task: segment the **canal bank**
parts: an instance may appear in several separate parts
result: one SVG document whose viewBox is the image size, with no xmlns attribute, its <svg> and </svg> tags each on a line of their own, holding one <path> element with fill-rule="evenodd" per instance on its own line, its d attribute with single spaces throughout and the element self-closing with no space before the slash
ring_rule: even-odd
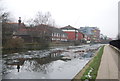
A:
<svg viewBox="0 0 120 81">
<path fill-rule="evenodd" d="M 82 69 L 73 79 L 72 81 L 75 81 L 77 79 L 78 80 L 79 79 L 83 80 L 83 81 L 87 79 L 91 79 L 95 80 L 96 79 L 98 70 L 100 63 L 103 52 L 104 48 L 104 46 L 102 46 L 95 54 L 93 58 L 92 56 L 92 58 Z"/>
<path fill-rule="evenodd" d="M 74 42 L 50 42 L 52 43 L 46 42 L 42 42 L 44 43 L 25 43 L 21 46 L 13 46 L 15 45 L 11 46 L 7 46 L 6 48 L 6 46 L 2 48 L 2 54 L 7 54 L 16 53 L 25 52 L 31 50 L 31 51 L 34 50 L 34 51 L 37 50 L 47 50 L 53 47 L 60 47 L 73 46 L 75 45 Z M 78 45 L 79 45 L 79 44 L 78 43 Z"/>
</svg>

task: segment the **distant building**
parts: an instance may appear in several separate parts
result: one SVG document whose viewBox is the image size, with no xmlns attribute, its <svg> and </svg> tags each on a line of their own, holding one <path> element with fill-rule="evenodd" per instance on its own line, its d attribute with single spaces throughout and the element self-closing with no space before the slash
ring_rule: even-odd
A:
<svg viewBox="0 0 120 81">
<path fill-rule="evenodd" d="M 17 24 L 19 23 L 12 22 L 8 22 L 10 23 L 6 23 L 7 27 L 8 27 L 14 32 L 21 28 L 22 26 L 23 28 L 26 27 L 24 23 L 21 23 L 21 25 Z"/>
<path fill-rule="evenodd" d="M 99 42 L 100 35 L 100 31 L 99 28 L 95 27 L 80 27 L 80 31 L 89 37 L 87 38 L 90 39 L 92 41 Z"/>
<path fill-rule="evenodd" d="M 40 42 L 39 38 L 40 39 L 44 39 L 44 42 L 46 40 L 47 41 L 56 42 L 60 41 L 58 42 L 67 41 L 67 34 L 65 33 L 60 29 L 50 26 L 41 24 L 42 25 L 39 25 L 34 27 L 30 27 L 20 28 L 16 33 L 15 31 L 14 36 L 18 36 L 23 38 L 26 42 Z"/>
<path fill-rule="evenodd" d="M 61 28 L 63 32 L 67 33 L 68 35 L 68 41 L 72 41 L 79 40 L 83 39 L 84 35 L 83 33 L 82 33 L 77 29 L 69 25 Z"/>
</svg>

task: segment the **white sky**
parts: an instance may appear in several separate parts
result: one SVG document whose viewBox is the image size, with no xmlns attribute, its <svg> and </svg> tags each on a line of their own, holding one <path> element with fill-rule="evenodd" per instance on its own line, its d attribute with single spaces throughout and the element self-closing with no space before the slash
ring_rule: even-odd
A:
<svg viewBox="0 0 120 81">
<path fill-rule="evenodd" d="M 42 11 L 43 13 L 48 11 L 51 13 L 53 20 L 54 18 L 56 23 L 59 27 L 63 27 L 69 25 L 70 25 L 74 27 L 78 28 L 86 26 L 96 26 L 99 28 L 100 28 L 102 34 L 106 35 L 109 37 L 115 38 L 117 36 L 118 32 L 118 1 L 120 1 L 120 0 L 3 0 L 2 3 L 3 3 L 3 7 L 8 11 L 11 12 L 14 17 L 15 17 L 16 21 L 18 20 L 18 17 L 22 17 L 23 21 L 25 21 L 30 18 L 35 16 L 38 11 Z"/>
</svg>

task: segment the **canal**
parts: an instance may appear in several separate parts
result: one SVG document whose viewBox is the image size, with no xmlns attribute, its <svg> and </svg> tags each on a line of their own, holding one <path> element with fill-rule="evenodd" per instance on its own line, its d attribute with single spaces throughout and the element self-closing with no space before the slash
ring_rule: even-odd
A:
<svg viewBox="0 0 120 81">
<path fill-rule="evenodd" d="M 88 62 L 94 55 L 96 51 L 97 51 L 100 46 L 103 46 L 100 44 L 95 44 L 93 45 L 85 45 L 77 46 L 59 47 L 55 47 L 51 48 L 48 50 L 30 51 L 18 53 L 10 54 L 4 54 L 2 57 L 2 63 L 3 61 L 2 70 L 2 78 L 5 79 L 70 79 L 74 78 L 74 77 Z"/>
</svg>

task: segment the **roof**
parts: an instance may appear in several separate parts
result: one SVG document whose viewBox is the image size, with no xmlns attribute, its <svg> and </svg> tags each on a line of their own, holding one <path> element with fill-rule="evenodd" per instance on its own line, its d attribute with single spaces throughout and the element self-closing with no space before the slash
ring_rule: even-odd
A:
<svg viewBox="0 0 120 81">
<path fill-rule="evenodd" d="M 65 33 L 60 29 L 53 27 L 51 28 L 50 26 L 50 31 L 54 32 L 55 33 L 65 34 L 67 33 Z"/>
<path fill-rule="evenodd" d="M 9 22 L 8 24 L 18 27 L 19 24 L 14 22 Z M 25 24 L 23 23 L 21 23 L 20 26 L 25 27 Z"/>
<path fill-rule="evenodd" d="M 42 25 L 37 26 L 38 28 L 39 30 L 39 28 L 42 29 L 46 29 L 50 31 L 51 33 L 55 32 L 54 33 L 67 34 L 65 33 L 60 29 L 55 27 L 54 27 L 46 25 L 40 24 Z"/>
<path fill-rule="evenodd" d="M 62 29 L 73 30 L 78 30 L 78 29 L 73 27 L 69 25 L 61 28 Z"/>
<path fill-rule="evenodd" d="M 28 27 L 19 29 L 19 31 L 15 32 L 14 36 L 15 35 L 20 35 L 18 36 L 22 35 L 20 36 L 27 35 L 37 37 L 41 37 L 42 33 L 47 32 L 45 33 L 48 37 L 49 36 L 54 32 L 55 33 L 65 34 L 68 35 L 65 33 L 60 29 L 50 26 L 41 24 L 42 25 L 40 25 L 33 27 Z"/>
</svg>

